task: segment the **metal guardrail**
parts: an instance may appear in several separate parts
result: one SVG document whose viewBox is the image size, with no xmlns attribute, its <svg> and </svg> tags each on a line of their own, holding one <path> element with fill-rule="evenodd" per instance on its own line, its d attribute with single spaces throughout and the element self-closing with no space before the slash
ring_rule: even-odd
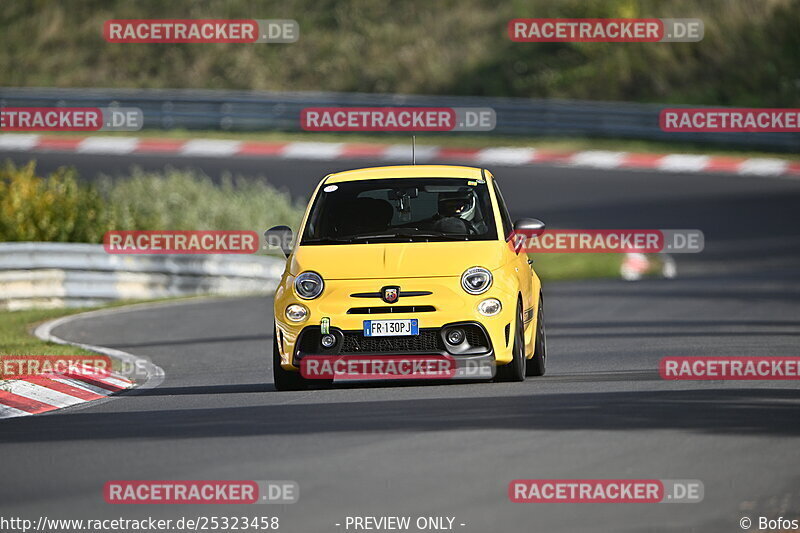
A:
<svg viewBox="0 0 800 533">
<path fill-rule="evenodd" d="M 486 107 L 492 107 L 496 111 L 497 125 L 494 131 L 481 133 L 487 135 L 507 135 L 615 138 L 698 143 L 792 151 L 800 150 L 800 133 L 669 133 L 661 131 L 658 120 L 660 110 L 665 107 L 682 107 L 650 104 L 572 100 L 479 97 L 315 92 L 263 92 L 188 90 L 12 88 L 0 88 L 0 106 L 40 106 L 137 107 L 143 109 L 145 129 L 169 129 L 173 128 L 242 131 L 300 131 L 300 112 L 305 107 L 337 106 Z"/>
<path fill-rule="evenodd" d="M 252 293 L 269 293 L 274 291 L 286 263 L 278 258 L 250 255 L 121 255 L 107 254 L 102 245 L 71 243 L 48 243 L 25 242 L 21 243 L 0 243 L 0 309 L 19 309 L 39 307 L 87 306 L 120 299 L 148 299 L 206 294 L 230 295 Z"/>
</svg>

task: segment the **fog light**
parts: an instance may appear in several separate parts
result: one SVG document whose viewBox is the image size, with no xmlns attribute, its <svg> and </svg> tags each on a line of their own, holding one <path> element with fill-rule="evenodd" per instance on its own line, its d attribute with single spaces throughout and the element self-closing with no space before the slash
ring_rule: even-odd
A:
<svg viewBox="0 0 800 533">
<path fill-rule="evenodd" d="M 328 349 L 332 347 L 336 344 L 336 337 L 331 334 L 325 334 L 321 336 L 320 341 L 323 347 Z"/>
<path fill-rule="evenodd" d="M 502 306 L 501 302 L 498 299 L 492 298 L 481 301 L 478 306 L 478 309 L 481 314 L 485 316 L 494 316 L 500 313 Z"/>
<path fill-rule="evenodd" d="M 300 304 L 290 304 L 286 309 L 285 314 L 287 318 L 291 321 L 296 322 L 301 322 L 305 320 L 308 316 L 308 309 L 304 306 Z"/>
<path fill-rule="evenodd" d="M 448 330 L 446 334 L 446 339 L 449 344 L 453 345 L 457 345 L 463 342 L 465 337 L 465 332 L 461 329 L 456 328 Z"/>
</svg>

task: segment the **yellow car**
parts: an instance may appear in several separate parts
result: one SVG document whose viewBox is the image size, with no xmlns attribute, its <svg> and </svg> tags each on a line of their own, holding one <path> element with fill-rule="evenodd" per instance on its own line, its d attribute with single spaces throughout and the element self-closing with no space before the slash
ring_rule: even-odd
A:
<svg viewBox="0 0 800 533">
<path fill-rule="evenodd" d="M 495 178 L 486 169 L 456 166 L 416 165 L 366 168 L 327 175 L 316 187 L 295 240 L 288 226 L 277 226 L 264 233 L 268 243 L 279 243 L 288 260 L 274 297 L 273 375 L 277 390 L 299 390 L 313 382 L 298 371 L 303 356 L 328 356 L 441 355 L 458 361 L 489 362 L 497 381 L 523 381 L 525 377 L 545 374 L 546 350 L 541 283 L 525 253 L 514 247 L 514 232 L 531 233 L 542 231 L 545 224 L 535 219 L 511 220 Z"/>
</svg>

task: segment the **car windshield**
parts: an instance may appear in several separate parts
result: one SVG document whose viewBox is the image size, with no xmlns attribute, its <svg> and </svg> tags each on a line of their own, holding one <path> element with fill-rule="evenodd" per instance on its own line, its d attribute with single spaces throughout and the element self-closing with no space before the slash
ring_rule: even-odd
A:
<svg viewBox="0 0 800 533">
<path fill-rule="evenodd" d="M 436 178 L 414 179 L 403 178 L 353 181 L 323 186 L 315 200 L 304 231 L 301 245 L 328 244 L 352 244 L 375 242 L 413 242 L 462 240 L 493 240 L 498 237 L 486 181 L 455 178 Z"/>
</svg>

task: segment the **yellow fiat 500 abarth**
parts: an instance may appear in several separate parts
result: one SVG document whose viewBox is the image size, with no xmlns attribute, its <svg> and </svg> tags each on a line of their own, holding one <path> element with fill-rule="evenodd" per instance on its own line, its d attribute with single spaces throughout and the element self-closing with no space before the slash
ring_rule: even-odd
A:
<svg viewBox="0 0 800 533">
<path fill-rule="evenodd" d="M 545 374 L 546 344 L 540 281 L 526 255 L 513 245 L 515 232 L 529 233 L 542 231 L 545 225 L 537 219 L 523 219 L 512 222 L 494 176 L 485 169 L 459 166 L 417 165 L 358 169 L 329 175 L 317 185 L 295 240 L 289 227 L 277 226 L 264 233 L 268 242 L 280 242 L 288 261 L 274 297 L 273 374 L 277 390 L 300 390 L 313 382 L 300 374 L 300 362 L 304 356 L 446 356 L 458 361 L 490 362 L 496 381 L 518 381 Z"/>
</svg>

